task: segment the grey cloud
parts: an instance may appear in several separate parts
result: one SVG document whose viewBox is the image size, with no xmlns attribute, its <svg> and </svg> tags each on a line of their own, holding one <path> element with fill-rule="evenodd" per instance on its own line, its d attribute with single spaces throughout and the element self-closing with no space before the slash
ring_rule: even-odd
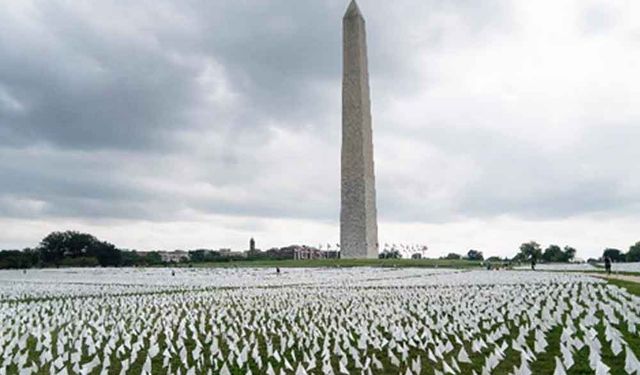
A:
<svg viewBox="0 0 640 375">
<path fill-rule="evenodd" d="M 269 5 L 256 2 L 251 6 L 226 2 L 169 3 L 173 12 L 196 26 L 198 32 L 165 27 L 160 18 L 146 28 L 133 26 L 129 33 L 116 33 L 105 26 L 109 17 L 121 17 L 136 5 L 108 7 L 112 14 L 95 14 L 96 20 L 84 19 L 85 14 L 75 10 L 72 3 L 46 3 L 39 7 L 34 21 L 43 29 L 37 34 L 18 21 L 6 16 L 7 30 L 0 39 L 0 81 L 27 109 L 20 117 L 4 109 L 0 114 L 4 142 L 19 144 L 42 140 L 67 148 L 147 148 L 156 145 L 167 147 L 174 131 L 184 131 L 202 126 L 189 116 L 195 112 L 205 111 L 209 117 L 207 126 L 223 128 L 229 124 L 221 123 L 220 114 L 225 108 L 205 108 L 195 82 L 203 66 L 185 63 L 179 59 L 214 59 L 222 64 L 230 82 L 243 99 L 243 106 L 236 114 L 232 126 L 259 128 L 262 122 L 274 119 L 284 124 L 295 124 L 313 118 L 326 111 L 327 100 L 314 84 L 339 75 L 339 24 L 324 4 L 319 2 L 306 6 L 281 1 Z"/>
<path fill-rule="evenodd" d="M 166 130 L 187 125 L 185 113 L 194 99 L 193 83 L 188 77 L 194 74 L 192 68 L 175 64 L 159 51 L 124 40 L 115 40 L 97 27 L 73 14 L 71 10 L 51 3 L 38 10 L 46 38 L 42 38 L 41 34 L 29 35 L 19 25 L 8 23 L 9 32 L 5 32 L 0 39 L 0 82 L 24 104 L 25 112 L 17 116 L 0 112 L 0 122 L 4 133 L 14 137 L 3 137 L 3 143 L 25 144 L 37 141 L 44 141 L 66 148 L 90 149 L 103 148 L 128 148 L 143 147 L 163 141 Z"/>
<path fill-rule="evenodd" d="M 203 111 L 209 116 L 208 127 L 248 127 L 261 132 L 265 122 L 276 121 L 282 126 L 315 126 L 322 129 L 337 125 L 326 123 L 326 112 L 339 111 L 338 103 L 340 68 L 340 21 L 344 6 L 343 1 L 321 2 L 294 2 L 279 0 L 271 2 L 154 2 L 152 8 L 130 3 L 97 3 L 95 13 L 88 14 L 72 3 L 51 2 L 39 4 L 30 21 L 37 23 L 36 31 L 7 14 L 1 19 L 8 29 L 0 37 L 0 83 L 27 108 L 20 116 L 5 110 L 0 113 L 2 142 L 21 145 L 41 139 L 68 149 L 169 147 L 173 133 L 203 126 L 191 117 L 194 112 Z M 401 36 L 405 26 L 396 18 L 384 20 L 376 13 L 385 9 L 371 2 L 371 30 L 378 31 L 371 41 L 372 65 L 381 91 L 406 90 L 412 84 L 410 66 L 404 58 L 416 45 Z M 230 118 L 221 118 L 225 108 L 205 107 L 195 81 L 204 66 L 185 63 L 175 56 L 194 59 L 211 58 L 221 63 L 232 87 L 242 98 L 242 107 Z M 479 8 L 463 2 L 452 5 L 433 2 L 420 7 L 427 13 L 432 8 L 435 12 L 460 11 L 473 28 L 501 20 L 499 2 L 489 2 Z M 126 30 L 120 32 L 116 19 L 131 22 L 120 27 Z M 396 6 L 398 12 L 411 7 Z M 150 16 L 134 15 L 148 11 Z M 397 86 L 398 82 L 407 82 L 406 86 Z"/>
<path fill-rule="evenodd" d="M 640 167 L 632 161 L 640 158 L 640 150 L 629 146 L 627 142 L 640 136 L 640 131 L 635 125 L 615 124 L 593 127 L 582 134 L 576 134 L 577 141 L 572 146 L 554 151 L 542 150 L 537 145 L 519 141 L 510 135 L 488 129 L 458 128 L 452 125 L 428 128 L 419 136 L 419 142 L 429 148 L 439 149 L 444 155 L 463 157 L 474 162 L 474 170 L 470 179 L 447 181 L 451 195 L 443 202 L 437 201 L 438 189 L 421 178 L 408 178 L 401 181 L 391 181 L 382 177 L 379 188 L 380 210 L 393 220 L 410 221 L 444 222 L 469 218 L 509 215 L 535 220 L 563 218 L 596 213 L 609 213 L 632 214 L 640 205 L 640 177 Z M 430 169 L 422 170 L 418 167 L 417 172 L 429 175 Z M 441 179 L 444 174 L 440 171 L 436 173 Z"/>
<path fill-rule="evenodd" d="M 0 180 L 0 216 L 134 219 L 159 221 L 204 214 L 337 220 L 341 49 L 341 17 L 347 3 L 343 1 L 160 1 L 150 2 L 94 2 L 92 12 L 74 2 L 38 2 L 34 12 L 21 17 L 0 9 Z M 392 136 L 414 141 L 415 149 L 397 149 L 396 153 L 417 155 L 402 168 L 380 162 L 377 169 L 380 218 L 392 221 L 443 222 L 468 217 L 488 217 L 507 214 L 529 218 L 563 217 L 604 210 L 617 211 L 637 207 L 638 188 L 637 169 L 621 167 L 619 161 L 640 157 L 626 142 L 639 136 L 627 118 L 614 126 L 625 134 L 590 129 L 581 141 L 570 149 L 544 152 L 510 134 L 482 127 L 492 121 L 509 121 L 492 100 L 458 100 L 414 104 L 416 113 L 425 108 L 461 115 L 421 119 L 425 124 L 406 124 L 390 115 L 392 106 L 442 83 L 425 64 L 438 53 L 480 45 L 512 31 L 512 1 L 360 1 L 367 16 L 374 102 L 376 154 L 387 148 Z M 204 88 L 199 80 L 209 63 L 218 69 L 216 79 Z M 221 91 L 231 99 L 209 100 L 208 89 Z M 300 148 L 277 138 L 283 133 L 303 144 Z M 513 124 L 514 128 L 535 126 L 535 117 Z M 588 118 L 594 129 L 607 129 L 601 120 Z M 441 159 L 430 162 L 426 150 L 436 152 Z M 23 213 L 17 208 L 20 204 L 31 205 Z M 608 174 L 609 165 L 619 165 Z"/>
</svg>

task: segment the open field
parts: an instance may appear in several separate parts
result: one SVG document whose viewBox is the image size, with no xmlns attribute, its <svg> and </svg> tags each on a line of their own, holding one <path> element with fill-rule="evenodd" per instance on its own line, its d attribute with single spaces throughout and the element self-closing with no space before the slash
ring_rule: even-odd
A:
<svg viewBox="0 0 640 375">
<path fill-rule="evenodd" d="M 466 268 L 481 267 L 481 262 L 477 261 L 434 259 L 421 259 L 417 260 L 411 259 L 321 259 L 317 260 L 265 260 L 245 261 L 223 262 L 197 263 L 192 265 L 195 267 L 203 267 L 226 268 L 233 267 L 256 268 L 273 268 L 277 267 L 284 268 L 307 268 L 330 267 L 413 267 L 436 268 L 440 267 L 453 268 Z"/>
<path fill-rule="evenodd" d="M 174 277 L 169 269 L 105 269 L 0 271 L 0 374 L 63 374 L 67 373 L 106 374 L 363 374 L 530 374 L 616 374 L 639 373 L 640 337 L 640 301 L 638 284 L 603 280 L 573 273 L 467 270 L 424 268 L 286 268 L 279 276 L 270 268 L 211 268 L 177 269 Z"/>
<path fill-rule="evenodd" d="M 609 279 L 608 282 L 609 284 L 617 286 L 623 288 L 628 292 L 633 295 L 640 296 L 640 283 L 638 283 L 622 280 L 613 279 Z"/>
<path fill-rule="evenodd" d="M 640 262 L 630 262 L 628 263 L 613 263 L 612 266 L 612 271 L 616 272 L 640 274 Z M 599 267 L 604 268 L 604 264 L 598 264 Z"/>
<path fill-rule="evenodd" d="M 541 271 L 566 271 L 570 272 L 579 271 L 579 272 L 598 271 L 599 269 L 591 264 L 585 263 L 541 263 L 536 265 L 536 270 Z M 524 264 L 513 268 L 519 270 L 530 270 L 532 267 L 528 264 Z"/>
<path fill-rule="evenodd" d="M 573 264 L 569 263 L 553 263 L 543 264 L 545 263 L 536 265 L 536 271 L 570 272 L 590 273 L 597 275 L 602 275 L 606 273 L 604 266 L 599 264 L 593 265 L 586 263 L 577 263 Z M 640 276 L 640 263 L 614 263 L 612 266 L 612 274 L 623 275 Z M 520 265 L 513 268 L 516 270 L 531 270 L 530 265 Z"/>
</svg>

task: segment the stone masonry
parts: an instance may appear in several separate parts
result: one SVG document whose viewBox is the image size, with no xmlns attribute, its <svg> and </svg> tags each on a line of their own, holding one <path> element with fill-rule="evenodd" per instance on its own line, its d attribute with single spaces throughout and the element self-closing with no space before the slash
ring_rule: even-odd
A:
<svg viewBox="0 0 640 375">
<path fill-rule="evenodd" d="M 366 40 L 365 21 L 356 2 L 352 0 L 343 19 L 343 87 L 341 175 L 341 257 L 346 259 L 363 258 L 378 258 L 377 218 L 372 133 L 372 124 Z"/>
</svg>

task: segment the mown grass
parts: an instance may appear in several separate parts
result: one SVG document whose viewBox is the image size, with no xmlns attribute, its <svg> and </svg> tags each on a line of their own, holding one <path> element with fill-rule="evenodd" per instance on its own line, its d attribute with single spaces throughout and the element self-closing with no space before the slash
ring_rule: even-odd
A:
<svg viewBox="0 0 640 375">
<path fill-rule="evenodd" d="M 475 261 L 435 259 L 320 259 L 316 260 L 253 260 L 226 262 L 193 263 L 192 266 L 198 268 L 240 268 L 244 267 L 269 268 L 302 268 L 325 267 L 372 267 L 405 268 L 409 267 L 426 268 L 467 268 L 480 267 L 482 263 Z M 180 265 L 184 267 L 189 265 Z"/>
<path fill-rule="evenodd" d="M 552 374 L 555 368 L 555 357 L 560 356 L 560 338 L 562 331 L 562 326 L 555 326 L 547 335 L 548 346 L 546 352 L 539 354 L 537 360 L 530 365 L 534 374 Z M 615 357 L 606 343 L 603 347 L 602 358 L 611 368 L 611 374 L 624 374 L 624 353 Z M 566 373 L 571 374 L 594 374 L 588 364 L 588 349 L 585 347 L 575 353 L 576 364 Z M 460 364 L 463 373 L 470 373 L 473 369 L 479 374 L 485 358 L 490 352 L 485 350 L 481 353 L 472 353 L 470 346 L 465 342 L 465 347 L 473 362 L 472 364 Z M 503 373 L 507 374 L 520 363 L 520 354 L 510 348 L 505 352 L 506 357 L 493 372 L 497 374 Z M 626 289 L 629 293 L 640 296 L 640 284 L 628 281 L 609 279 L 608 283 Z M 391 366 L 384 356 L 384 352 L 370 350 L 368 354 L 375 354 L 381 359 L 388 373 L 404 373 L 408 367 L 406 363 L 398 368 Z M 630 346 L 635 349 L 640 347 L 640 338 L 628 333 L 626 324 L 622 319 L 619 327 Z M 137 360 L 131 364 L 130 373 L 140 373 L 146 356 L 148 345 L 138 353 Z M 421 357 L 425 373 L 432 374 L 433 370 L 423 351 L 411 349 L 409 359 Z M 162 359 L 159 355 L 152 362 L 153 373 L 162 374 L 166 373 L 166 369 L 162 369 Z M 113 352 L 110 357 L 112 365 L 109 373 L 119 373 L 121 368 L 118 357 Z M 604 326 L 601 322 L 594 327 L 601 342 L 605 344 Z M 185 341 L 185 346 L 191 351 L 195 346 L 195 341 L 190 337 L 198 333 L 189 331 L 188 337 Z M 511 322 L 507 324 L 511 334 L 507 338 L 511 340 L 516 337 L 518 325 Z M 170 362 L 173 369 L 177 369 L 181 363 L 178 358 L 173 357 Z M 243 369 L 231 366 L 231 373 L 235 375 L 245 373 Z M 52 371 L 49 365 L 39 369 L 38 374 L 46 374 Z M 229 353 L 229 347 L 221 340 L 221 349 L 225 355 Z M 33 351 L 35 344 L 34 338 L 30 338 L 28 343 L 29 351 Z M 270 336 L 275 347 L 279 346 L 279 337 Z M 347 367 L 353 373 L 359 372 L 350 361 Z M 527 337 L 528 346 L 533 347 L 533 334 Z M 335 370 L 338 361 L 338 357 L 333 356 L 331 361 Z M 281 366 L 269 359 L 278 374 Z M 17 366 L 10 366 L 8 373 L 17 373 Z M 84 352 L 82 358 L 83 363 L 89 360 L 89 354 Z M 55 342 L 60 327 L 53 332 L 53 342 Z M 259 373 L 260 369 L 250 364 L 254 374 Z M 260 350 L 264 351 L 264 340 L 260 339 Z M 316 369 L 310 374 L 321 374 L 321 369 Z M 183 293 L 187 291 L 171 291 L 166 294 Z M 302 352 L 294 350 L 299 359 Z M 317 261 L 298 261 L 308 263 L 317 263 Z M 602 312 L 598 312 L 597 317 L 602 318 Z M 351 266 L 341 265 L 341 267 L 356 267 L 360 265 Z M 306 267 L 323 267 L 316 265 L 309 265 Z M 207 329 L 211 329 L 210 323 L 206 323 Z M 134 342 L 138 337 L 133 333 Z M 96 369 L 91 374 L 99 374 Z M 270 264 L 263 267 L 276 267 Z M 150 322 L 150 324 L 159 324 L 159 322 Z M 356 345 L 356 340 L 352 340 L 352 344 Z M 389 267 L 387 264 L 379 267 Z M 247 329 L 242 332 L 248 334 Z M 330 339 L 333 346 L 334 339 Z M 412 259 L 411 263 L 418 262 Z M 287 267 L 282 264 L 278 267 Z M 438 267 L 447 267 L 442 264 Z M 110 305 L 104 308 L 111 309 Z M 290 354 L 286 356 L 291 360 Z M 175 327 L 171 329 L 176 332 Z"/>
<path fill-rule="evenodd" d="M 578 273 L 590 274 L 601 275 L 605 275 L 606 271 L 604 269 L 600 270 L 551 270 L 547 272 L 557 272 Z M 614 269 L 611 275 L 639 276 L 640 276 L 640 272 L 634 272 L 616 271 Z"/>
<path fill-rule="evenodd" d="M 640 296 L 640 283 L 637 283 L 629 281 L 616 279 L 607 279 L 608 283 L 619 287 L 624 288 L 631 294 L 638 296 Z"/>
</svg>

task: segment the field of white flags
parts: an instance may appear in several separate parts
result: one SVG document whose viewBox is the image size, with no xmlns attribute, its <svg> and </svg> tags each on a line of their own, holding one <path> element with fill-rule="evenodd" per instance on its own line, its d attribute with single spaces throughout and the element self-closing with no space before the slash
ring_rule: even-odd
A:
<svg viewBox="0 0 640 375">
<path fill-rule="evenodd" d="M 615 272 L 625 272 L 640 273 L 640 262 L 634 262 L 630 263 L 613 263 L 612 266 L 612 271 Z M 604 268 L 604 263 L 603 263 L 599 265 Z"/>
<path fill-rule="evenodd" d="M 279 276 L 272 269 L 177 269 L 173 277 L 169 269 L 121 269 L 0 271 L 0 374 L 6 374 L 443 374 L 640 374 L 640 298 L 595 278 L 575 273 L 425 269 L 328 268 L 324 269 L 283 269 Z"/>
<path fill-rule="evenodd" d="M 591 264 L 587 263 L 542 263 L 535 266 L 536 270 L 549 271 L 597 271 L 601 269 Z M 513 267 L 518 270 L 527 270 L 531 269 L 531 266 L 527 264 Z"/>
</svg>

